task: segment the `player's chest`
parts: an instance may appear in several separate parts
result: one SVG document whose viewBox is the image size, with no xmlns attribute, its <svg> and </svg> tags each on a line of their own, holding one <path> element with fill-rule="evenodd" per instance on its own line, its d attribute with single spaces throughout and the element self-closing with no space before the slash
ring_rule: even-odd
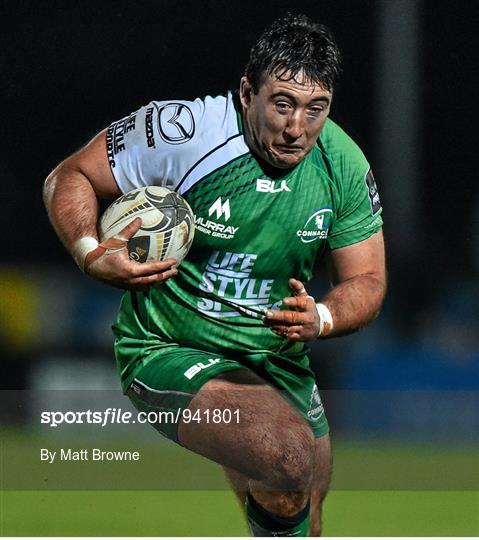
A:
<svg viewBox="0 0 479 540">
<path fill-rule="evenodd" d="M 253 246 L 258 250 L 271 249 L 280 245 L 284 250 L 310 248 L 316 250 L 326 240 L 334 216 L 335 208 L 334 196 L 326 176 L 306 166 L 298 168 L 291 173 L 279 178 L 275 178 L 264 173 L 254 160 L 246 160 L 212 174 L 197 184 L 185 195 L 195 214 L 195 245 L 200 248 L 229 249 L 242 248 L 246 245 Z"/>
</svg>

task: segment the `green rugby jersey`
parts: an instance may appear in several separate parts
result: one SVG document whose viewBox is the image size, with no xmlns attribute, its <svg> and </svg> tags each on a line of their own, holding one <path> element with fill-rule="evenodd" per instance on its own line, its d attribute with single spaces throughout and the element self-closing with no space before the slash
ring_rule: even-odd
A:
<svg viewBox="0 0 479 540">
<path fill-rule="evenodd" d="M 107 132 L 108 157 L 116 181 L 123 192 L 150 185 L 161 185 L 177 191 L 189 202 L 195 214 L 196 233 L 192 247 L 177 276 L 145 293 L 125 293 L 114 328 L 116 334 L 175 343 L 212 352 L 235 356 L 261 350 L 287 355 L 296 354 L 304 348 L 304 343 L 294 343 L 276 335 L 264 326 L 256 311 L 280 308 L 283 297 L 291 295 L 287 279 L 294 277 L 304 282 L 310 281 L 315 259 L 326 249 L 335 249 L 365 240 L 382 227 L 381 208 L 376 186 L 369 165 L 360 149 L 332 120 L 327 120 L 315 148 L 292 170 L 277 170 L 257 160 L 244 141 L 240 104 L 231 93 L 227 95 L 194 100 L 153 102 L 110 126 Z M 134 365 L 122 365 L 123 380 L 132 378 Z"/>
</svg>

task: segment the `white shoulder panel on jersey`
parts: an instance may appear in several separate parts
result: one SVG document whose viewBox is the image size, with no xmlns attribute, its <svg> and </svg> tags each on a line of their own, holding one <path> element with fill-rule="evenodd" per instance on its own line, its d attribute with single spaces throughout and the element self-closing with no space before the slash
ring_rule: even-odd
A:
<svg viewBox="0 0 479 540">
<path fill-rule="evenodd" d="M 163 186 L 184 193 L 203 177 L 239 156 L 249 151 L 238 128 L 236 112 L 230 92 L 228 96 L 208 97 L 191 102 L 185 101 L 168 101 L 152 102 L 129 116 L 111 124 L 107 131 L 107 143 L 108 157 L 113 174 L 120 189 L 124 192 L 150 185 Z"/>
</svg>

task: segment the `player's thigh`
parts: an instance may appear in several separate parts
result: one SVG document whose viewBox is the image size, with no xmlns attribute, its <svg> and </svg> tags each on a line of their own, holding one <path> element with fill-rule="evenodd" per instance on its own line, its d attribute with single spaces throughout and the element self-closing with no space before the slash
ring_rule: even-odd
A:
<svg viewBox="0 0 479 540">
<path fill-rule="evenodd" d="M 301 484 L 307 468 L 311 474 L 313 455 L 313 438 L 311 430 L 295 409 L 257 375 L 237 361 L 203 351 L 184 347 L 173 346 L 153 351 L 144 358 L 143 365 L 128 389 L 127 394 L 137 409 L 148 414 L 152 425 L 165 436 L 197 453 L 256 478 L 270 475 L 277 485 Z"/>
<path fill-rule="evenodd" d="M 246 476 L 258 480 L 284 475 L 294 482 L 308 475 L 307 471 L 312 465 L 314 446 L 314 441 L 311 429 L 299 413 L 273 388 L 249 370 L 244 370 L 222 374 L 204 385 L 189 405 L 192 415 L 199 415 L 204 421 L 192 423 L 181 419 L 178 431 L 179 442 L 187 448 L 226 466 L 237 470 Z M 213 410 L 228 411 L 227 416 L 233 418 L 231 422 L 221 421 L 217 423 L 211 421 Z"/>
<path fill-rule="evenodd" d="M 135 377 L 126 392 L 135 407 L 147 418 L 149 423 L 163 435 L 178 443 L 178 426 L 180 417 L 190 418 L 189 404 L 194 397 L 208 380 L 228 371 L 240 370 L 244 368 L 236 361 L 220 357 L 207 352 L 185 347 L 173 346 L 155 349 L 144 355 L 141 368 L 135 373 Z"/>
<path fill-rule="evenodd" d="M 329 426 L 318 388 L 316 383 L 314 374 L 309 369 L 305 369 L 301 372 L 292 372 L 287 368 L 283 367 L 273 355 L 269 355 L 270 362 L 267 364 L 265 377 L 285 398 L 302 416 L 311 428 L 315 438 L 321 438 L 329 432 Z"/>
</svg>

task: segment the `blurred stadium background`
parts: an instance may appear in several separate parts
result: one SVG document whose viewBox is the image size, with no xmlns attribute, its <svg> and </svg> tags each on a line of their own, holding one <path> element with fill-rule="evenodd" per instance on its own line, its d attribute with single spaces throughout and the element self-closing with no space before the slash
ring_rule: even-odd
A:
<svg viewBox="0 0 479 540">
<path fill-rule="evenodd" d="M 357 140 L 373 165 L 383 203 L 390 277 L 388 298 L 378 322 L 357 335 L 314 345 L 312 359 L 332 427 L 335 446 L 335 477 L 325 510 L 326 535 L 432 535 L 475 536 L 479 533 L 478 458 L 479 410 L 479 193 L 477 186 L 476 112 L 478 3 L 424 0 L 351 0 L 228 2 L 202 0 L 120 2 L 1 2 L 2 108 L 4 135 L 0 146 L 4 233 L 0 255 L 0 345 L 2 364 L 0 475 L 0 535 L 246 535 L 240 512 L 217 468 L 159 439 L 151 429 L 87 433 L 41 429 L 38 411 L 129 406 L 120 393 L 114 369 L 110 328 L 121 293 L 82 277 L 56 238 L 41 204 L 41 182 L 53 167 L 102 128 L 152 99 L 189 98 L 222 92 L 237 85 L 252 42 L 272 19 L 293 8 L 331 26 L 344 54 L 344 73 L 331 115 Z M 95 470 L 78 463 L 60 473 L 39 463 L 40 447 L 98 444 L 145 449 L 142 469 L 103 466 Z M 320 268 L 312 290 L 318 294 L 328 283 Z"/>
</svg>

